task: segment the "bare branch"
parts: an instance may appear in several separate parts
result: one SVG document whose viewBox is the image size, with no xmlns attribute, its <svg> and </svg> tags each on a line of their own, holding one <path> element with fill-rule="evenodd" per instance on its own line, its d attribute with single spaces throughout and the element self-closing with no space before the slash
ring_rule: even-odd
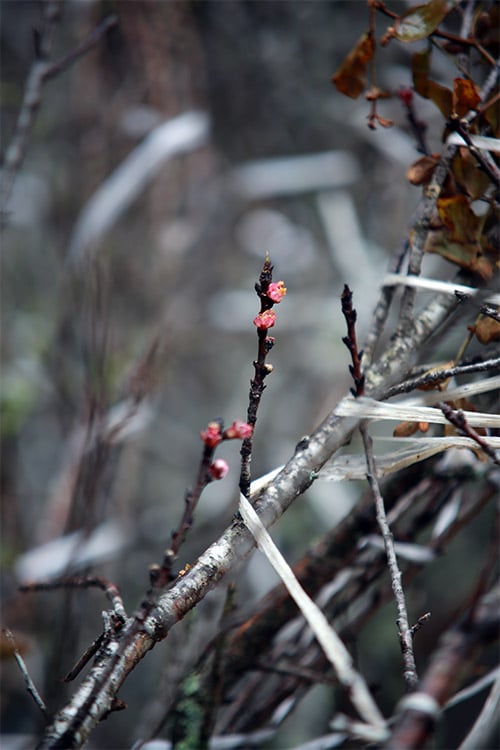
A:
<svg viewBox="0 0 500 750">
<path fill-rule="evenodd" d="M 364 352 L 358 350 L 356 331 L 356 324 L 357 314 L 352 304 L 352 293 L 348 286 L 344 284 L 344 289 L 341 296 L 342 307 L 342 311 L 346 321 L 348 330 L 347 335 L 342 340 L 351 353 L 352 365 L 349 366 L 349 370 L 354 381 L 355 389 L 351 389 L 351 393 L 356 398 L 363 395 L 364 391 L 364 377 L 361 367 L 361 360 Z"/>
<path fill-rule="evenodd" d="M 31 696 L 47 723 L 50 717 L 45 704 L 34 684 L 33 680 L 30 676 L 24 660 L 19 651 L 13 633 L 8 629 L 2 629 L 3 633 L 9 642 L 15 658 L 24 680 L 28 692 Z"/>
<path fill-rule="evenodd" d="M 376 468 L 372 447 L 372 441 L 366 427 L 362 425 L 360 429 L 363 440 L 368 470 L 367 477 L 375 503 L 378 524 L 383 538 L 392 585 L 398 613 L 397 621 L 400 644 L 403 656 L 404 668 L 404 678 L 409 691 L 416 687 L 418 679 L 413 649 L 413 630 L 409 625 L 404 591 L 402 584 L 402 575 L 397 561 L 392 534 L 387 519 L 384 502 L 377 479 Z"/>
<path fill-rule="evenodd" d="M 439 406 L 444 415 L 450 423 L 454 425 L 462 434 L 474 440 L 477 444 L 492 460 L 495 464 L 500 465 L 500 459 L 495 451 L 481 435 L 470 426 L 462 410 L 455 410 L 445 402 L 441 402 Z"/>
<path fill-rule="evenodd" d="M 483 596 L 472 617 L 467 617 L 458 625 L 449 629 L 442 637 L 437 651 L 420 683 L 418 692 L 406 696 L 400 703 L 400 714 L 390 740 L 385 747 L 389 750 L 405 750 L 411 748 L 423 747 L 430 736 L 446 702 L 460 683 L 464 671 L 469 667 L 476 649 L 498 640 L 500 623 L 499 592 L 498 586 Z"/>
<path fill-rule="evenodd" d="M 127 616 L 121 595 L 117 587 L 114 583 L 99 576 L 87 577 L 65 577 L 53 580 L 29 582 L 19 586 L 19 591 L 26 593 L 41 591 L 50 591 L 62 588 L 98 588 L 102 590 L 112 605 L 113 612 L 117 620 L 123 624 L 126 622 Z"/>
<path fill-rule="evenodd" d="M 254 370 L 254 376 L 250 381 L 249 402 L 247 412 L 247 421 L 252 429 L 252 435 L 244 439 L 241 448 L 240 492 L 246 497 L 250 495 L 251 475 L 250 464 L 251 464 L 253 441 L 253 430 L 255 426 L 259 407 L 265 387 L 265 379 L 272 371 L 272 365 L 267 363 L 267 356 L 274 345 L 274 337 L 268 335 L 269 328 L 273 327 L 276 315 L 272 309 L 275 303 L 279 303 L 286 290 L 282 281 L 273 284 L 273 267 L 268 256 L 266 258 L 259 279 L 254 287 L 260 300 L 260 312 L 253 321 L 257 328 L 258 346 L 257 359 L 253 362 Z"/>
<path fill-rule="evenodd" d="M 427 372 L 421 376 L 394 386 L 385 393 L 383 399 L 388 399 L 401 394 L 410 392 L 422 386 L 427 386 L 439 383 L 453 377 L 479 372 L 485 372 L 489 370 L 496 370 L 500 371 L 500 357 L 487 359 L 480 362 L 467 365 L 458 365 L 454 367 L 433 370 L 432 372 Z"/>
<path fill-rule="evenodd" d="M 45 4 L 45 28 L 38 37 L 37 45 L 39 52 L 31 67 L 25 87 L 23 100 L 14 133 L 5 154 L 4 166 L 0 191 L 0 210 L 2 214 L 7 211 L 7 206 L 17 174 L 23 163 L 28 147 L 31 134 L 37 114 L 42 102 L 42 92 L 44 84 L 49 80 L 68 68 L 85 53 L 97 45 L 105 34 L 117 24 L 117 16 L 108 16 L 69 54 L 58 62 L 51 63 L 48 58 L 50 50 L 53 27 L 59 16 L 59 3 L 51 0 Z"/>
</svg>

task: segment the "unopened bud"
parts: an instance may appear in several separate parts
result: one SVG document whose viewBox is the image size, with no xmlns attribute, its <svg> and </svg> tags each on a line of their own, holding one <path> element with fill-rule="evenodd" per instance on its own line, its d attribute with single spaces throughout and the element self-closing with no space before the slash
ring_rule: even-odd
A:
<svg viewBox="0 0 500 750">
<path fill-rule="evenodd" d="M 229 470 L 229 467 L 227 463 L 224 459 L 217 459 L 209 466 L 209 471 L 212 479 L 217 480 L 223 479 L 227 474 Z"/>
</svg>

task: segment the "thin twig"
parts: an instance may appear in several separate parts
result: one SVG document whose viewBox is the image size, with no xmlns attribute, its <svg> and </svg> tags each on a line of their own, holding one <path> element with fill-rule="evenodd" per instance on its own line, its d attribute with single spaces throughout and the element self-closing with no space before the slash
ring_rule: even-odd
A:
<svg viewBox="0 0 500 750">
<path fill-rule="evenodd" d="M 253 429 L 248 423 L 236 420 L 225 430 L 221 418 L 208 423 L 207 429 L 199 433 L 203 441 L 203 449 L 195 485 L 186 491 L 184 501 L 184 511 L 177 527 L 171 534 L 171 544 L 164 554 L 162 565 L 155 564 L 151 565 L 149 571 L 151 587 L 142 606 L 145 608 L 142 616 L 149 611 L 159 591 L 173 581 L 172 567 L 180 549 L 194 521 L 194 513 L 202 493 L 206 486 L 214 480 L 223 478 L 228 468 L 225 461 L 213 461 L 215 449 L 224 440 L 239 439 L 243 440 L 251 436 Z"/>
<path fill-rule="evenodd" d="M 416 142 L 416 148 L 418 152 L 428 156 L 432 154 L 427 142 L 425 136 L 427 128 L 427 124 L 423 121 L 419 120 L 415 109 L 414 97 L 412 89 L 404 88 L 398 92 L 400 100 L 405 108 L 407 118 L 410 128 L 414 135 Z"/>
<path fill-rule="evenodd" d="M 375 350 L 385 326 L 396 290 L 394 286 L 383 286 L 379 300 L 373 313 L 373 321 L 369 332 L 365 340 L 363 350 L 363 358 L 365 369 L 371 365 L 375 352 Z M 409 243 L 406 238 L 401 246 L 394 253 L 388 265 L 387 273 L 396 274 L 400 273 L 404 261 L 409 251 Z"/>
<path fill-rule="evenodd" d="M 15 658 L 24 680 L 28 692 L 32 697 L 42 714 L 45 720 L 49 721 L 49 713 L 44 702 L 35 686 L 33 681 L 29 674 L 24 660 L 19 651 L 13 633 L 8 629 L 2 629 L 2 631 L 12 647 L 14 658 Z"/>
<path fill-rule="evenodd" d="M 493 588 L 483 596 L 471 619 L 467 618 L 459 623 L 454 625 L 441 636 L 438 647 L 426 671 L 419 684 L 419 690 L 404 697 L 400 703 L 395 727 L 391 739 L 384 747 L 388 750 L 408 750 L 427 746 L 436 722 L 439 718 L 443 707 L 459 686 L 466 672 L 472 670 L 473 658 L 478 648 L 485 648 L 488 644 L 497 641 L 499 624 L 498 586 Z"/>
<path fill-rule="evenodd" d="M 424 190 L 424 198 L 421 206 L 416 213 L 416 218 L 411 226 L 412 232 L 411 247 L 408 268 L 408 275 L 420 276 L 425 246 L 433 215 L 436 209 L 436 202 L 440 195 L 451 168 L 451 164 L 456 154 L 458 146 L 448 144 L 444 150 L 439 162 L 434 170 L 431 182 Z M 407 335 L 413 324 L 413 318 L 416 290 L 408 286 L 403 294 L 398 330 L 397 335 Z M 498 76 L 498 59 L 496 63 L 492 61 L 493 67 L 482 88 L 480 95 L 481 101 L 485 100 L 494 86 Z M 476 117 L 476 110 L 469 112 L 463 120 L 463 128 Z"/>
<path fill-rule="evenodd" d="M 257 670 L 272 674 L 297 677 L 307 683 L 316 684 L 324 684 L 333 687 L 338 687 L 339 683 L 335 677 L 329 676 L 315 670 L 300 665 L 286 664 L 278 664 L 278 667 L 271 664 L 266 664 L 262 662 L 257 662 L 255 666 Z"/>
<path fill-rule="evenodd" d="M 417 622 L 410 628 L 410 632 L 412 636 L 421 629 L 424 625 L 429 620 L 431 616 L 431 612 L 428 612 L 418 618 Z"/>
<path fill-rule="evenodd" d="M 112 606 L 111 612 L 103 612 L 106 628 L 85 651 L 74 666 L 63 679 L 64 683 L 74 680 L 94 655 L 101 649 L 103 645 L 109 642 L 112 635 L 116 636 L 123 628 L 127 620 L 127 616 L 121 595 L 116 585 L 100 576 L 93 577 L 66 577 L 50 581 L 31 582 L 20 586 L 19 590 L 24 593 L 40 591 L 51 591 L 63 588 L 91 588 L 95 587 L 101 589 L 105 594 Z"/>
<path fill-rule="evenodd" d="M 98 24 L 77 47 L 60 60 L 49 65 L 46 70 L 43 77 L 44 81 L 49 80 L 67 69 L 76 61 L 99 43 L 101 39 L 109 30 L 117 25 L 118 19 L 116 15 L 110 15 Z"/>
<path fill-rule="evenodd" d="M 124 624 L 127 617 L 122 598 L 118 588 L 114 583 L 100 576 L 95 576 L 91 577 L 65 577 L 48 581 L 37 581 L 24 584 L 19 587 L 19 591 L 26 593 L 41 591 L 50 591 L 62 588 L 98 588 L 102 590 L 110 602 L 118 625 L 119 623 Z"/>
<path fill-rule="evenodd" d="M 16 177 L 24 160 L 37 114 L 42 102 L 42 90 L 45 83 L 49 80 L 65 70 L 84 54 L 99 43 L 108 30 L 117 24 L 117 17 L 113 15 L 106 18 L 70 53 L 59 61 L 51 63 L 48 59 L 51 45 L 50 40 L 54 24 L 59 16 L 59 3 L 52 0 L 46 4 L 45 15 L 45 27 L 37 38 L 37 55 L 31 67 L 25 87 L 23 100 L 13 135 L 5 154 L 4 167 L 0 192 L 0 211 L 2 215 L 6 210 Z"/>
<path fill-rule="evenodd" d="M 500 357 L 498 357 L 480 362 L 467 365 L 459 365 L 454 367 L 437 370 L 425 373 L 423 375 L 413 379 L 396 385 L 390 388 L 383 396 L 381 400 L 389 399 L 401 394 L 410 392 L 422 386 L 428 386 L 434 384 L 438 384 L 444 380 L 461 375 L 487 371 L 491 369 L 500 370 Z"/>
<path fill-rule="evenodd" d="M 458 147 L 449 144 L 444 150 L 439 162 L 434 170 L 431 182 L 424 190 L 424 198 L 420 210 L 417 209 L 416 217 L 412 224 L 409 234 L 411 236 L 408 268 L 407 275 L 420 276 L 425 246 L 427 239 L 432 217 L 436 209 L 436 202 L 440 195 Z M 407 335 L 413 325 L 414 319 L 414 308 L 416 296 L 416 289 L 407 286 L 403 293 L 397 336 Z"/>
<path fill-rule="evenodd" d="M 70 682 L 74 680 L 90 660 L 99 650 L 103 645 L 109 636 L 109 635 L 103 632 L 90 645 L 76 663 L 71 670 L 67 673 L 63 679 L 64 682 Z"/>
<path fill-rule="evenodd" d="M 204 488 L 212 481 L 210 470 L 215 449 L 218 441 L 222 440 L 223 428 L 222 420 L 215 420 L 209 424 L 205 437 L 202 454 L 195 484 L 192 488 L 187 489 L 184 498 L 184 510 L 176 529 L 172 530 L 170 547 L 165 550 L 161 566 L 153 563 L 149 568 L 149 575 L 151 587 L 142 604 L 142 618 L 151 610 L 154 605 L 157 594 L 175 578 L 172 569 L 180 548 L 184 542 L 194 520 L 194 513 Z"/>
<path fill-rule="evenodd" d="M 483 452 L 487 454 L 495 464 L 500 465 L 500 459 L 496 452 L 483 437 L 478 434 L 469 424 L 462 410 L 455 410 L 444 402 L 440 402 L 438 405 L 447 420 L 452 424 L 464 435 L 471 438 L 476 442 Z"/>
<path fill-rule="evenodd" d="M 355 389 L 350 388 L 352 395 L 356 398 L 364 395 L 364 377 L 361 367 L 361 360 L 364 352 L 358 350 L 357 344 L 356 327 L 357 314 L 352 304 L 352 292 L 346 283 L 341 296 L 342 312 L 346 320 L 348 332 L 346 336 L 341 339 L 351 353 L 352 365 L 349 365 L 349 370 L 355 385 Z"/>
<path fill-rule="evenodd" d="M 486 303 L 477 305 L 479 304 L 475 301 L 471 295 L 455 289 L 455 295 L 460 302 L 467 300 L 469 302 L 476 305 L 480 313 L 495 320 L 495 321 L 500 322 L 500 315 L 499 310 Z"/>
<path fill-rule="evenodd" d="M 266 359 L 275 342 L 274 338 L 268 335 L 268 329 L 274 325 L 274 313 L 271 308 L 279 301 L 279 297 L 273 300 L 268 294 L 273 277 L 273 267 L 267 255 L 255 289 L 261 304 L 259 313 L 254 322 L 257 327 L 258 345 L 257 359 L 253 362 L 254 370 L 254 376 L 250 382 L 249 401 L 247 412 L 247 422 L 252 428 L 252 435 L 244 439 L 242 445 L 240 453 L 241 457 L 241 464 L 239 488 L 241 493 L 248 498 L 250 494 L 251 474 L 250 466 L 252 457 L 253 441 L 253 431 L 256 424 L 258 410 L 265 387 L 265 379 L 272 371 L 272 365 L 267 364 Z M 287 291 L 282 285 L 282 295 Z M 268 320 L 269 325 L 265 327 Z"/>
<path fill-rule="evenodd" d="M 482 151 L 475 146 L 468 132 L 467 122 L 457 117 L 451 117 L 448 122 L 450 129 L 459 134 L 467 145 L 470 152 L 479 164 L 480 168 L 484 171 L 494 185 L 498 188 L 500 185 L 500 172 L 495 163 L 488 153 Z"/>
<path fill-rule="evenodd" d="M 391 578 L 391 582 L 398 613 L 397 624 L 404 665 L 404 677 L 408 690 L 412 690 L 416 687 L 418 679 L 413 649 L 413 639 L 412 630 L 409 624 L 404 592 L 401 581 L 402 575 L 398 565 L 392 534 L 387 519 L 384 502 L 378 483 L 375 462 L 373 454 L 372 440 L 365 425 L 361 425 L 360 429 L 364 445 L 368 470 L 367 477 L 375 503 L 377 519 L 384 543 Z"/>
<path fill-rule="evenodd" d="M 480 305 L 480 311 L 484 316 L 489 317 L 495 321 L 500 323 L 500 312 L 496 309 L 487 304 Z"/>
</svg>

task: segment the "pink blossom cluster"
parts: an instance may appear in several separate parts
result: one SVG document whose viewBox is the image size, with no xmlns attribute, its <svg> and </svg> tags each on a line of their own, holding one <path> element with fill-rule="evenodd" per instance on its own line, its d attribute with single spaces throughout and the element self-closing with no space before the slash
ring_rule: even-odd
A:
<svg viewBox="0 0 500 750">
<path fill-rule="evenodd" d="M 284 280 L 281 280 L 277 282 L 271 282 L 267 288 L 266 295 L 275 303 L 279 303 L 284 296 L 286 295 L 287 289 L 284 284 Z"/>
<path fill-rule="evenodd" d="M 274 327 L 276 320 L 276 313 L 271 309 L 264 309 L 254 319 L 253 324 L 259 329 L 268 329 Z M 278 304 L 286 294 L 287 290 L 282 280 L 275 282 L 271 282 L 268 286 L 265 295 L 272 303 Z"/>
<path fill-rule="evenodd" d="M 208 424 L 206 429 L 200 432 L 200 436 L 205 445 L 214 450 L 218 444 L 224 440 L 237 439 L 243 440 L 250 438 L 253 432 L 252 426 L 242 420 L 236 419 L 227 429 L 223 429 L 221 421 L 213 421 Z M 217 480 L 224 478 L 229 470 L 227 462 L 223 459 L 216 459 L 209 465 L 209 474 L 212 479 Z"/>
</svg>

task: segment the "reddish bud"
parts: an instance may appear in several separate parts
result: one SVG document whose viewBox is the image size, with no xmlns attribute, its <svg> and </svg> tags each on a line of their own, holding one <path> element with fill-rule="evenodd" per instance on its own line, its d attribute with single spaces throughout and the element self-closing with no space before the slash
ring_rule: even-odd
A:
<svg viewBox="0 0 500 750">
<path fill-rule="evenodd" d="M 209 472 L 212 479 L 217 480 L 223 479 L 227 474 L 229 470 L 229 467 L 227 463 L 224 459 L 217 459 L 209 466 Z"/>
<path fill-rule="evenodd" d="M 278 303 L 281 301 L 282 297 L 286 296 L 287 289 L 284 285 L 284 283 L 281 279 L 280 281 L 270 283 L 267 290 L 266 294 L 273 302 Z"/>
<path fill-rule="evenodd" d="M 234 420 L 231 426 L 225 430 L 224 435 L 224 439 L 246 439 L 252 436 L 253 430 L 252 426 L 245 422 L 241 420 Z"/>
<path fill-rule="evenodd" d="M 200 434 L 201 438 L 206 445 L 211 448 L 215 448 L 222 440 L 222 429 L 220 423 L 215 421 L 209 423 L 206 430 L 202 431 Z"/>
<path fill-rule="evenodd" d="M 410 87 L 405 87 L 398 90 L 398 95 L 402 102 L 409 108 L 413 103 L 413 91 Z"/>
<path fill-rule="evenodd" d="M 259 329 L 267 329 L 272 327 L 275 325 L 276 317 L 276 313 L 272 310 L 265 310 L 257 315 L 253 322 L 255 326 Z"/>
</svg>

